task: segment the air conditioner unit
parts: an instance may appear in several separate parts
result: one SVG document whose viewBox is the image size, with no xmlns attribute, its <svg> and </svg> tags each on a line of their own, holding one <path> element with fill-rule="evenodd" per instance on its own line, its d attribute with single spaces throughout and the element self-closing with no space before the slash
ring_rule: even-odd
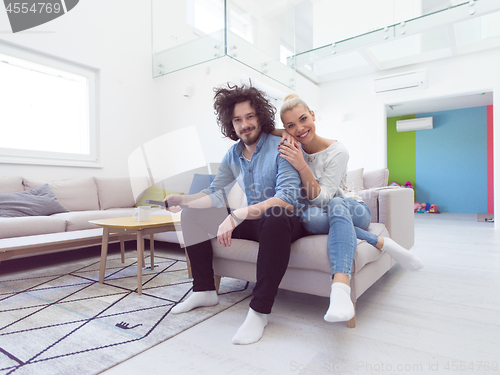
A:
<svg viewBox="0 0 500 375">
<path fill-rule="evenodd" d="M 397 121 L 396 124 L 397 132 L 413 131 L 418 130 L 433 129 L 433 117 L 426 117 L 424 118 L 419 118 L 404 120 Z"/>
<path fill-rule="evenodd" d="M 389 76 L 381 77 L 374 80 L 375 92 L 380 93 L 394 91 L 405 89 L 416 88 L 425 88 L 428 86 L 427 75 L 425 68 L 424 70 L 413 71 Z"/>
</svg>

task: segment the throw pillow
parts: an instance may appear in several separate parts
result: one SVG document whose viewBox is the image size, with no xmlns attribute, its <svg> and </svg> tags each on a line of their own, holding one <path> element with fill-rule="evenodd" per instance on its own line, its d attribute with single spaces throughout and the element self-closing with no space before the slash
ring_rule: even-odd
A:
<svg viewBox="0 0 500 375">
<path fill-rule="evenodd" d="M 46 183 L 48 183 L 50 187 L 61 204 L 68 208 L 71 211 L 76 211 L 99 210 L 99 200 L 96 183 L 94 177 L 87 177 L 83 178 L 74 178 L 62 180 L 48 181 L 40 181 L 24 178 L 24 184 L 27 190 L 35 188 Z"/>
<path fill-rule="evenodd" d="M 190 187 L 188 195 L 189 194 L 196 194 L 209 187 L 215 176 L 216 175 L 203 174 L 199 174 L 195 173 Z"/>
<path fill-rule="evenodd" d="M 148 199 L 160 201 L 163 201 L 166 196 L 172 194 L 184 194 L 181 192 L 179 192 L 162 189 L 154 185 L 150 185 L 146 190 L 139 198 L 136 204 L 136 207 L 147 205 L 154 207 L 158 207 L 157 205 L 149 204 L 148 205 L 145 201 Z"/>
<path fill-rule="evenodd" d="M 348 188 L 352 191 L 357 192 L 364 189 L 363 176 L 363 174 L 364 168 L 360 168 L 352 171 L 348 171 L 347 173 L 346 184 Z"/>
<path fill-rule="evenodd" d="M 36 188 L 26 191 L 21 192 L 0 194 L 0 217 L 11 217 L 34 216 L 46 216 L 57 213 L 68 212 L 70 211 L 61 204 L 47 183 Z"/>
</svg>

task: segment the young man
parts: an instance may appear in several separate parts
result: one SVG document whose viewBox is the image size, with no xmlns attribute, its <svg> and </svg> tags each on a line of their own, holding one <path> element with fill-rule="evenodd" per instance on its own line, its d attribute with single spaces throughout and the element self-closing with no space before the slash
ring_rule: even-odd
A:
<svg viewBox="0 0 500 375">
<path fill-rule="evenodd" d="M 238 142 L 229 149 L 210 188 L 193 195 L 169 195 L 165 199 L 173 211 L 179 211 L 179 205 L 188 206 L 182 210 L 181 223 L 184 239 L 191 264 L 193 279 L 193 292 L 188 299 L 173 308 L 171 313 L 183 313 L 197 307 L 217 305 L 218 299 L 215 289 L 212 262 L 213 252 L 210 238 L 217 238 L 220 244 L 230 247 L 232 238 L 241 238 L 260 242 L 257 263 L 257 280 L 246 319 L 233 338 L 233 344 L 252 344 L 262 337 L 279 285 L 288 265 L 291 243 L 303 235 L 303 229 L 298 217 L 300 185 L 299 175 L 289 162 L 277 155 L 280 138 L 270 134 L 274 127 L 275 108 L 266 100 L 263 93 L 252 87 L 230 86 L 216 89 L 214 106 L 223 135 Z M 230 212 L 225 203 L 225 194 L 235 179 L 245 193 L 248 206 Z"/>
</svg>

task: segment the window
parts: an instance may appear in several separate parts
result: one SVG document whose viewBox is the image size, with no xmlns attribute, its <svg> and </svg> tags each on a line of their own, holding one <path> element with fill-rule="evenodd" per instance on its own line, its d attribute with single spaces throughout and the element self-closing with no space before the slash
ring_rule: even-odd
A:
<svg viewBox="0 0 500 375">
<path fill-rule="evenodd" d="M 0 163 L 44 164 L 77 166 L 100 167 L 96 103 L 96 92 L 97 72 L 93 69 L 25 49 L 2 43 L 0 47 L 0 134 Z"/>
</svg>

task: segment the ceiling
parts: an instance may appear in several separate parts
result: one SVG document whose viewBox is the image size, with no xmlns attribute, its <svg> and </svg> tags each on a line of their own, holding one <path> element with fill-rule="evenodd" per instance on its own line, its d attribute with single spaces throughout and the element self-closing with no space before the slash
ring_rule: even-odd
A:
<svg viewBox="0 0 500 375">
<path fill-rule="evenodd" d="M 387 104 L 387 117 L 392 117 L 423 113 L 443 111 L 491 105 L 493 104 L 493 92 L 487 92 L 485 93 L 478 93 L 459 96 L 436 98 L 426 100 Z"/>
</svg>

